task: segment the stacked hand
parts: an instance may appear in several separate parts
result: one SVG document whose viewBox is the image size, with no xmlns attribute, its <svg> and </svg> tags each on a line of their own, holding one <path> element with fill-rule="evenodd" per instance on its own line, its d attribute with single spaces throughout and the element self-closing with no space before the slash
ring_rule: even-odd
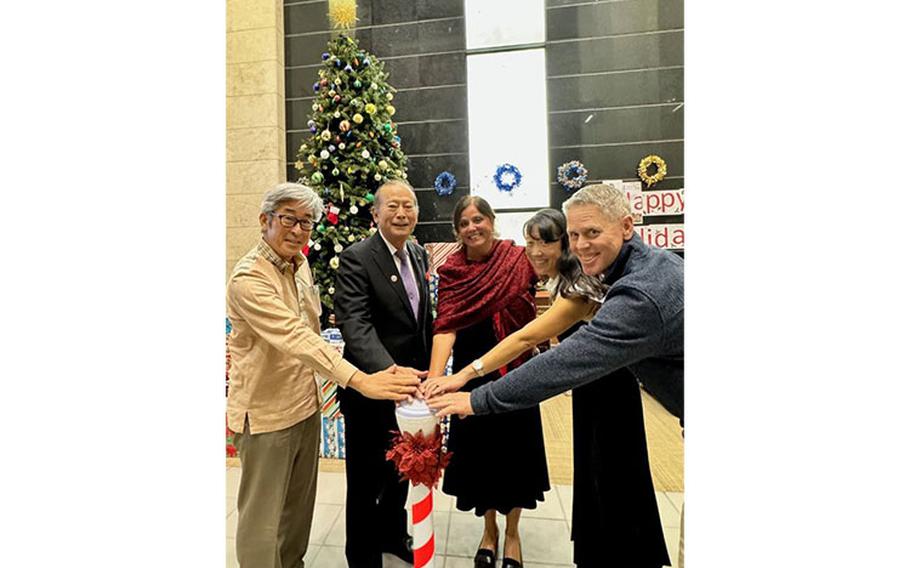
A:
<svg viewBox="0 0 910 568">
<path fill-rule="evenodd" d="M 359 371 L 351 378 L 350 385 L 366 397 L 374 399 L 387 399 L 399 401 L 409 400 L 416 395 L 420 384 L 420 379 L 426 377 L 427 371 L 418 371 L 412 368 L 400 366 L 394 364 L 383 371 L 376 372 L 368 375 Z"/>
<path fill-rule="evenodd" d="M 440 418 L 451 415 L 457 415 L 462 418 L 474 414 L 470 399 L 470 392 L 454 392 L 452 393 L 436 395 L 427 401 L 428 406 L 435 411 L 437 417 Z"/>
<path fill-rule="evenodd" d="M 436 412 L 437 417 L 441 418 L 452 414 L 456 414 L 462 417 L 473 414 L 470 402 L 470 392 L 458 392 L 471 378 L 461 373 L 457 373 L 450 376 L 441 376 L 428 379 L 421 384 L 417 396 L 427 400 L 428 406 Z"/>
<path fill-rule="evenodd" d="M 465 385 L 468 379 L 463 377 L 459 374 L 448 376 L 442 376 L 430 378 L 423 382 L 420 386 L 418 396 L 421 398 L 429 399 L 435 396 L 457 391 Z"/>
</svg>

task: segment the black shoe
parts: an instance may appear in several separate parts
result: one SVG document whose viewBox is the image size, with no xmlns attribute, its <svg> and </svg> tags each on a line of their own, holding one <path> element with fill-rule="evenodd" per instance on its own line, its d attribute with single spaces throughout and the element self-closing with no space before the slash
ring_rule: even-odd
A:
<svg viewBox="0 0 910 568">
<path fill-rule="evenodd" d="M 504 557 L 502 563 L 501 568 L 522 568 L 522 563 L 512 558 Z"/>
<path fill-rule="evenodd" d="M 496 556 L 496 552 L 492 550 L 483 548 L 479 548 L 474 558 L 474 568 L 492 568 L 495 566 Z"/>
<path fill-rule="evenodd" d="M 413 550 L 413 541 L 412 537 L 408 536 L 394 543 L 393 543 L 382 548 L 382 552 L 392 554 L 405 562 L 413 565 L 414 561 Z"/>
</svg>

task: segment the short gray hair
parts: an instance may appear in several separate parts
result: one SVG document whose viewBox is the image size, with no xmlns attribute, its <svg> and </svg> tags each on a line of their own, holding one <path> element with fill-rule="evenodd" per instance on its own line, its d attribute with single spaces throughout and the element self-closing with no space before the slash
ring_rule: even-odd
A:
<svg viewBox="0 0 910 568">
<path fill-rule="evenodd" d="M 627 215 L 631 215 L 631 209 L 629 201 L 623 191 L 611 184 L 595 184 L 583 188 L 566 200 L 562 206 L 563 212 L 567 215 L 570 208 L 581 205 L 596 205 L 610 221 L 618 220 Z"/>
<path fill-rule="evenodd" d="M 414 201 L 415 209 L 419 211 L 419 205 L 416 193 L 411 185 L 407 181 L 400 179 L 394 178 L 386 181 L 380 185 L 374 195 L 375 199 L 375 206 L 379 207 L 380 197 L 380 193 L 383 188 L 387 186 L 398 186 L 407 189 L 410 193 Z"/>
<path fill-rule="evenodd" d="M 260 211 L 265 214 L 274 213 L 278 208 L 281 203 L 288 201 L 301 202 L 304 207 L 312 210 L 314 216 L 313 220 L 315 224 L 322 218 L 324 207 L 322 200 L 314 190 L 307 186 L 297 183 L 288 182 L 279 184 L 275 187 L 265 193 L 261 206 Z"/>
</svg>

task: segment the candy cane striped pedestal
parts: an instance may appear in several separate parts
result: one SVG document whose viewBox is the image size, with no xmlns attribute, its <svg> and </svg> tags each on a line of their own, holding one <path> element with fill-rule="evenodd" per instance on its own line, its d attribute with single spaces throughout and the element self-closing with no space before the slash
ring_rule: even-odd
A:
<svg viewBox="0 0 910 568">
<path fill-rule="evenodd" d="M 433 492 L 423 484 L 410 487 L 409 496 L 409 502 L 411 507 L 413 528 L 413 540 L 414 568 L 433 568 L 435 556 L 435 539 L 432 514 L 433 508 Z"/>
<path fill-rule="evenodd" d="M 422 484 L 415 485 L 409 484 L 408 504 L 411 508 L 413 536 L 414 568 L 434 568 L 435 552 L 435 538 L 432 519 L 433 503 L 433 490 Z M 425 403 L 419 400 L 414 400 L 410 403 L 400 404 L 396 409 L 396 418 L 400 431 L 415 434 L 420 431 L 427 437 L 435 431 L 437 420 Z"/>
</svg>

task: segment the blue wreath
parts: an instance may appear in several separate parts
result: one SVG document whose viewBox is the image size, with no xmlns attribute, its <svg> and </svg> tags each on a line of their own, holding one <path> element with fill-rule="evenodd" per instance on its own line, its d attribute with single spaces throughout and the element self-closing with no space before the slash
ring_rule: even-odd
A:
<svg viewBox="0 0 910 568">
<path fill-rule="evenodd" d="M 580 161 L 573 160 L 560 165 L 557 170 L 557 179 L 566 191 L 572 191 L 581 188 L 587 180 L 588 171 Z"/>
<path fill-rule="evenodd" d="M 442 171 L 435 179 L 434 185 L 436 193 L 440 196 L 448 196 L 452 194 L 456 186 L 456 179 L 454 175 L 447 171 Z"/>
<path fill-rule="evenodd" d="M 506 163 L 498 167 L 494 176 L 494 182 L 499 190 L 507 193 L 519 186 L 522 180 L 522 176 L 519 170 L 516 166 Z M 515 178 L 513 182 L 508 184 L 503 182 L 503 175 L 510 174 Z"/>
</svg>

